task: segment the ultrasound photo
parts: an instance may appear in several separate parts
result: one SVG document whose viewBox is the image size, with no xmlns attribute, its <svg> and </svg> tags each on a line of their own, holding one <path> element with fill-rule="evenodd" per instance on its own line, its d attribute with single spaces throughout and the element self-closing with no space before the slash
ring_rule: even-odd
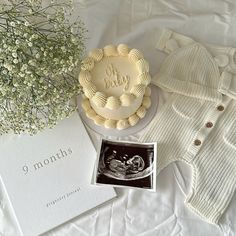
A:
<svg viewBox="0 0 236 236">
<path fill-rule="evenodd" d="M 154 191 L 156 190 L 156 143 L 137 143 L 125 141 L 121 141 L 117 142 L 103 139 L 101 143 L 100 151 L 98 157 L 97 163 L 96 163 L 94 176 L 96 184 L 101 184 L 112 185 L 116 187 L 124 187 L 139 188 L 146 189 Z"/>
</svg>

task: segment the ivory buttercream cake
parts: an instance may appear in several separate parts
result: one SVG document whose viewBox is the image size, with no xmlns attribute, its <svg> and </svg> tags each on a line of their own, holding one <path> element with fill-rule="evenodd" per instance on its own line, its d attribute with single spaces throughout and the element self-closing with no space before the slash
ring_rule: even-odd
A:
<svg viewBox="0 0 236 236">
<path fill-rule="evenodd" d="M 142 53 L 136 49 L 130 49 L 126 44 L 119 44 L 118 46 L 110 45 L 105 46 L 103 49 L 95 49 L 90 52 L 87 58 L 82 61 L 81 67 L 81 71 L 79 75 L 79 81 L 83 88 L 84 95 L 83 97 L 82 106 L 87 116 L 91 119 L 98 125 L 102 125 L 108 128 L 115 128 L 121 130 L 137 124 L 139 120 L 145 116 L 147 110 L 151 105 L 150 94 L 151 96 L 151 89 L 147 86 L 150 84 L 151 78 L 149 72 L 149 64 L 143 57 Z"/>
</svg>

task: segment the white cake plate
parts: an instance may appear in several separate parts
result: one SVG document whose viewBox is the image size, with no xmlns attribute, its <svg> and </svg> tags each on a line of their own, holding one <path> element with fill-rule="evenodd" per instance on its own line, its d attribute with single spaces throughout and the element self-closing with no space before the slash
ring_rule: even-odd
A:
<svg viewBox="0 0 236 236">
<path fill-rule="evenodd" d="M 79 114 L 85 125 L 86 125 L 95 132 L 103 136 L 116 136 L 114 137 L 123 136 L 127 136 L 138 132 L 146 127 L 151 121 L 156 113 L 158 105 L 158 89 L 156 86 L 152 85 L 150 86 L 151 90 L 151 107 L 148 109 L 146 114 L 144 118 L 139 120 L 139 121 L 135 126 L 122 130 L 112 129 L 108 129 L 103 126 L 99 126 L 95 124 L 93 120 L 89 119 L 86 115 L 81 105 L 82 100 L 82 96 L 78 96 L 78 101 L 77 99 L 78 105 Z"/>
</svg>

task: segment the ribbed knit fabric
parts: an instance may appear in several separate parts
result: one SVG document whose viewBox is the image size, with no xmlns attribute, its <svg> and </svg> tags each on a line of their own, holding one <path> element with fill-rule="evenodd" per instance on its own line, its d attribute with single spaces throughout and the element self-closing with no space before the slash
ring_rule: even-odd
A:
<svg viewBox="0 0 236 236">
<path fill-rule="evenodd" d="M 177 92 L 183 95 L 190 96 L 212 101 L 221 101 L 221 94 L 216 90 L 218 89 L 219 77 L 220 77 L 219 70 L 215 62 L 205 48 L 198 43 L 194 43 L 179 49 L 173 52 L 170 56 L 166 58 L 157 76 L 158 80 L 152 82 L 160 87 L 169 91 Z"/>
<path fill-rule="evenodd" d="M 219 86 L 219 91 L 223 94 L 225 94 L 234 99 L 236 99 L 236 71 L 235 73 L 224 71 L 221 76 L 221 78 Z"/>
<path fill-rule="evenodd" d="M 193 172 L 193 177 L 191 189 L 185 202 L 192 210 L 205 220 L 211 223 L 217 224 L 220 218 L 227 207 L 234 193 L 236 182 L 236 100 L 234 83 L 227 73 L 232 74 L 233 69 L 231 68 L 230 59 L 228 64 L 221 60 L 220 69 L 218 70 L 216 62 L 202 45 L 193 43 L 193 40 L 186 40 L 186 36 L 184 36 L 184 43 L 182 48 L 172 47 L 173 50 L 167 50 L 170 54 L 162 65 L 160 72 L 155 79 L 155 84 L 173 93 L 147 128 L 145 134 L 141 137 L 139 141 L 157 141 L 158 151 L 158 173 L 171 162 L 178 160 L 182 160 L 191 165 Z M 170 40 L 172 36 L 168 30 L 167 37 L 164 33 L 164 38 Z M 178 34 L 178 45 L 180 45 L 181 35 Z M 163 37 L 160 41 L 163 50 Z M 187 46 L 185 42 L 191 42 Z M 175 37 L 177 33 L 173 33 Z M 223 71 L 221 75 L 220 70 Z"/>
</svg>

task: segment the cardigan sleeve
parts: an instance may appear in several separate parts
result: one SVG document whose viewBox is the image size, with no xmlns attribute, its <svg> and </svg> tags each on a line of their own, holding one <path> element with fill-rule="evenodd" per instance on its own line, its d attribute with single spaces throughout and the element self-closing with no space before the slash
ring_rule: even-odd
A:
<svg viewBox="0 0 236 236">
<path fill-rule="evenodd" d="M 158 38 L 156 46 L 157 49 L 165 52 L 168 54 L 180 48 L 190 44 L 193 44 L 195 41 L 189 37 L 177 33 L 171 30 L 167 29 L 163 29 L 158 31 L 159 38 Z"/>
<path fill-rule="evenodd" d="M 221 75 L 220 81 L 218 89 L 221 93 L 226 95 L 236 100 L 236 72 L 226 71 L 224 71 Z"/>
</svg>

